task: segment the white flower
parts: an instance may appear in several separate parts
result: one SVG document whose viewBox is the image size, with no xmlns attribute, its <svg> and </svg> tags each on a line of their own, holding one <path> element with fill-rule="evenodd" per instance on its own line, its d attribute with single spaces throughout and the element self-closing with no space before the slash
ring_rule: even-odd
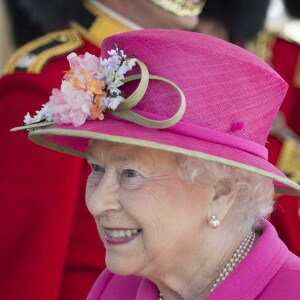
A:
<svg viewBox="0 0 300 300">
<path fill-rule="evenodd" d="M 117 55 L 117 51 L 116 50 L 118 49 L 113 49 L 107 52 L 110 56 L 112 56 Z"/>
<path fill-rule="evenodd" d="M 53 119 L 54 114 L 51 109 L 49 105 L 49 103 L 47 103 L 42 105 L 42 110 L 40 111 L 42 116 L 42 119 L 45 119 L 47 121 L 52 121 Z"/>
<path fill-rule="evenodd" d="M 137 59 L 136 58 L 132 58 L 127 60 L 126 59 L 126 63 L 130 71 L 136 64 Z"/>
<path fill-rule="evenodd" d="M 116 74 L 121 75 L 122 75 L 126 74 L 129 70 L 128 66 L 127 65 L 123 63 L 122 66 L 119 66 L 121 67 L 117 70 Z"/>
<path fill-rule="evenodd" d="M 24 118 L 24 124 L 29 125 L 46 121 L 52 121 L 59 124 L 67 124 L 71 123 L 75 126 L 80 126 L 89 118 L 95 94 L 87 90 L 87 85 L 90 79 L 103 80 L 105 84 L 102 90 L 107 93 L 108 97 L 102 98 L 101 103 L 105 109 L 115 110 L 124 99 L 123 94 L 119 87 L 124 85 L 125 79 L 124 75 L 134 67 L 137 61 L 134 57 L 128 59 L 123 50 L 119 50 L 115 44 L 115 48 L 108 52 L 109 56 L 106 60 L 87 53 L 79 56 L 75 53 L 69 54 L 67 58 L 71 67 L 71 71 L 67 72 L 64 77 L 60 89 L 53 89 L 49 102 L 43 105 L 40 111 L 36 111 L 36 115 L 32 117 L 28 112 Z"/>
<path fill-rule="evenodd" d="M 125 79 L 123 75 L 115 75 L 114 81 L 112 83 L 108 84 L 108 90 L 109 90 L 120 87 L 121 86 L 124 84 L 124 79 Z"/>
<path fill-rule="evenodd" d="M 116 96 L 118 97 L 111 98 L 111 100 L 108 107 L 110 109 L 115 110 L 124 99 L 122 96 Z"/>
<path fill-rule="evenodd" d="M 63 93 L 68 94 L 72 94 L 73 92 L 77 92 L 76 91 L 72 85 L 69 81 L 63 80 L 61 84 L 61 89 L 60 89 Z"/>
<path fill-rule="evenodd" d="M 124 99 L 125 98 L 119 95 L 115 96 L 117 97 L 106 97 L 102 99 L 102 105 L 106 108 L 110 109 L 115 110 Z"/>
<path fill-rule="evenodd" d="M 29 112 L 25 115 L 24 120 L 25 121 L 23 121 L 25 125 L 29 125 L 33 123 L 32 120 L 33 120 L 30 114 L 29 113 Z"/>
<path fill-rule="evenodd" d="M 111 88 L 110 90 L 110 94 L 113 95 L 119 95 L 121 93 L 120 89 L 116 88 Z"/>
<path fill-rule="evenodd" d="M 36 111 L 36 114 L 33 118 L 28 112 L 26 115 L 24 119 L 24 124 L 29 125 L 41 122 L 42 121 L 52 121 L 53 119 L 53 114 L 49 108 L 49 104 L 47 103 L 42 105 L 42 109 L 40 111 Z"/>
</svg>

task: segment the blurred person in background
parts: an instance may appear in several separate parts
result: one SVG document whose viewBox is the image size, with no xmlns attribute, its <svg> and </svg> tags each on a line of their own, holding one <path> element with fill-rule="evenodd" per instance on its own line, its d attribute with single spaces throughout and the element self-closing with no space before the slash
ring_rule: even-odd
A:
<svg viewBox="0 0 300 300">
<path fill-rule="evenodd" d="M 20 47 L 32 40 L 37 38 L 53 30 L 57 30 L 68 25 L 68 21 L 74 14 L 74 8 L 67 11 L 67 16 L 63 13 L 57 10 L 57 4 L 52 5 L 52 11 L 47 8 L 47 14 L 45 19 L 45 10 L 39 13 L 40 17 L 38 18 L 34 13 L 36 4 L 32 1 L 12 0 L 0 0 L 1 28 L 0 26 L 1 33 L 0 37 L 1 57 L 1 72 L 11 55 Z M 75 2 L 74 7 L 79 7 L 81 1 L 77 1 L 77 6 Z M 66 16 L 66 18 L 62 20 L 62 16 Z M 53 11 L 54 7 L 57 11 Z"/>
<path fill-rule="evenodd" d="M 289 83 L 289 89 L 274 123 L 268 140 L 269 160 L 278 167 L 293 180 L 300 183 L 300 149 L 299 145 L 300 125 L 300 62 L 300 8 L 299 1 L 292 0 L 278 1 L 238 1 L 210 0 L 206 4 L 200 17 L 197 31 L 216 36 L 249 49 L 272 65 L 277 72 Z M 271 217 L 271 221 L 276 227 L 280 237 L 287 245 L 291 251 L 300 256 L 300 206 L 296 197 L 282 196 L 277 200 L 277 208 Z M 275 11 L 276 17 L 273 16 Z"/>
<path fill-rule="evenodd" d="M 296 0 L 284 0 L 283 2 L 277 1 L 276 6 L 277 15 L 269 19 L 266 24 L 267 36 L 263 42 L 269 54 L 269 61 L 273 68 L 289 83 L 289 88 L 272 129 L 269 139 L 269 160 L 276 165 L 293 180 L 300 183 L 300 81 L 300 2 Z M 271 221 L 275 226 L 281 239 L 285 242 L 291 251 L 300 257 L 300 201 L 296 197 L 280 196 L 277 201 L 277 209 L 271 217 Z M 264 46 L 259 47 L 264 49 Z"/>
<path fill-rule="evenodd" d="M 7 9 L 6 4 L 4 0 L 0 0 L 0 50 L 1 48 L 0 55 L 0 73 L 3 68 L 11 54 L 12 54 L 14 50 L 14 46 L 11 27 L 11 24 Z"/>
<path fill-rule="evenodd" d="M 117 0 L 89 1 L 68 0 L 60 1 L 21 0 L 10 4 L 17 43 L 22 43 L 28 22 L 22 21 L 20 13 L 28 14 L 30 20 L 38 26 L 28 33 L 40 34 L 54 30 L 22 46 L 11 58 L 6 65 L 3 76 L 0 81 L 0 108 L 2 125 L 0 133 L 4 147 L 1 148 L 3 178 L 0 187 L 1 192 L 0 211 L 0 273 L 1 279 L 0 294 L 3 299 L 47 300 L 62 299 L 84 299 L 100 271 L 104 268 L 104 250 L 98 238 L 98 234 L 93 221 L 85 208 L 85 179 L 91 168 L 83 160 L 40 149 L 29 144 L 25 135 L 19 139 L 15 139 L 9 132 L 9 128 L 14 126 L 16 121 L 28 112 L 32 113 L 50 96 L 52 88 L 60 86 L 62 73 L 69 68 L 65 57 L 74 50 L 79 54 L 90 52 L 100 56 L 100 45 L 105 37 L 114 33 L 147 27 L 162 27 L 191 30 L 196 26 L 199 14 L 203 6 L 201 1 L 179 1 L 175 0 L 155 1 L 150 0 L 124 1 Z M 19 5 L 17 11 L 13 10 L 14 5 Z"/>
<path fill-rule="evenodd" d="M 258 33 L 263 27 L 269 4 L 269 0 L 256 0 L 252 1 L 244 0 L 208 0 L 199 18 L 199 22 L 197 26 L 197 31 L 218 37 L 236 44 L 245 48 L 246 44 L 255 38 Z"/>
</svg>

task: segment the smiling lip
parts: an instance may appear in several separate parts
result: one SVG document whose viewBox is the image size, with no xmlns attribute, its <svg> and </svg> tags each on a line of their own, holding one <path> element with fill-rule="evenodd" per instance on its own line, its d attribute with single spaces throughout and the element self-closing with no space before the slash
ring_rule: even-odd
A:
<svg viewBox="0 0 300 300">
<path fill-rule="evenodd" d="M 105 240 L 108 245 L 120 245 L 128 243 L 137 238 L 141 234 L 142 230 L 137 228 L 129 229 L 131 228 L 104 228 L 106 232 L 105 235 Z"/>
</svg>

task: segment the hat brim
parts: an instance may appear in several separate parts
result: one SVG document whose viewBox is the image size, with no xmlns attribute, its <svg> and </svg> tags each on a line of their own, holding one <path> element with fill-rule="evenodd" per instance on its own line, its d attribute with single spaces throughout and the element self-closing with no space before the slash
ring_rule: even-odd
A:
<svg viewBox="0 0 300 300">
<path fill-rule="evenodd" d="M 29 139 L 39 145 L 61 152 L 84 158 L 91 139 L 120 143 L 157 149 L 181 154 L 217 162 L 258 174 L 273 180 L 276 193 L 290 195 L 300 195 L 300 185 L 286 177 L 280 170 L 266 160 L 262 158 L 236 148 L 231 147 L 182 135 L 166 130 L 157 130 L 149 128 L 141 128 L 141 126 L 123 120 L 106 118 L 104 121 L 89 121 L 77 128 L 71 125 L 62 125 L 50 127 L 33 131 L 29 135 Z"/>
</svg>

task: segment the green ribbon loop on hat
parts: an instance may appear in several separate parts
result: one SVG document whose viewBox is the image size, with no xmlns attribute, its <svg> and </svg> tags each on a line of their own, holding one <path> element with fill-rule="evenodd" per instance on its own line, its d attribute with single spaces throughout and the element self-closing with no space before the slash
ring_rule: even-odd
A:
<svg viewBox="0 0 300 300">
<path fill-rule="evenodd" d="M 112 115 L 120 118 L 134 123 L 142 126 L 157 129 L 162 129 L 170 127 L 178 122 L 182 117 L 185 111 L 186 105 L 185 97 L 182 91 L 176 84 L 169 80 L 160 76 L 150 75 L 146 66 L 142 61 L 136 60 L 141 69 L 141 75 L 134 75 L 126 77 L 125 82 L 128 82 L 140 79 L 140 82 L 137 88 L 132 94 L 131 96 L 127 98 L 119 105 L 115 111 L 106 111 Z M 178 92 L 180 96 L 180 105 L 178 111 L 171 118 L 163 120 L 153 120 L 142 116 L 130 110 L 141 101 L 147 90 L 150 79 L 162 81 L 170 85 L 175 88 Z"/>
<path fill-rule="evenodd" d="M 136 60 L 137 64 L 139 65 L 141 70 L 141 74 L 140 75 L 136 75 L 125 77 L 125 79 L 124 84 L 133 80 L 140 79 L 141 77 L 141 79 L 138 86 L 134 92 L 129 97 L 122 101 L 116 109 L 115 112 L 117 111 L 117 112 L 131 109 L 132 108 L 140 101 L 146 92 L 146 91 L 148 87 L 150 77 L 149 72 L 146 66 L 142 61 L 138 60 Z M 139 78 L 135 77 L 139 76 Z"/>
</svg>

